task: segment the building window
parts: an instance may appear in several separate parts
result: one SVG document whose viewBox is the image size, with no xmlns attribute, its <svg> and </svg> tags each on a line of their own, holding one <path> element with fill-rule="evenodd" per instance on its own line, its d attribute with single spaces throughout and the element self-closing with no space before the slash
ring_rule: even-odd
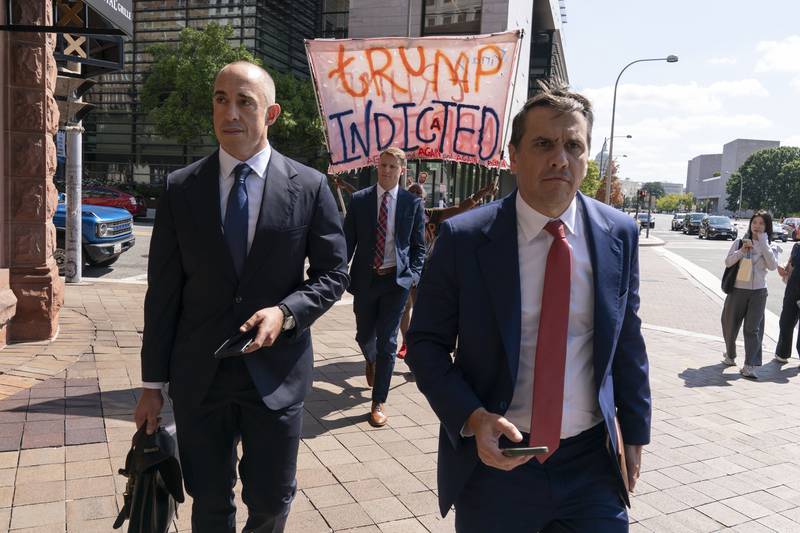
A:
<svg viewBox="0 0 800 533">
<path fill-rule="evenodd" d="M 322 4 L 321 21 L 321 36 L 325 38 L 345 38 L 348 36 L 349 6 L 349 0 L 324 0 Z"/>
<path fill-rule="evenodd" d="M 422 35 L 467 35 L 480 33 L 481 29 L 482 0 L 442 0 L 438 1 L 426 0 L 423 6 L 422 20 L 423 22 Z"/>
</svg>

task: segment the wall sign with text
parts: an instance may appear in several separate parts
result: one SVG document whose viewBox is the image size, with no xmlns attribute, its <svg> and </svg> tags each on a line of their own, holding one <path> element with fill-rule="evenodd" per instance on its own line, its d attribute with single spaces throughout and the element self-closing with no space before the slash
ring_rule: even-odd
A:
<svg viewBox="0 0 800 533">
<path fill-rule="evenodd" d="M 335 173 L 376 164 L 381 151 L 391 146 L 403 149 L 410 158 L 441 159 L 505 168 L 508 164 L 500 158 L 512 84 L 515 78 L 521 32 L 512 31 L 488 35 L 448 37 L 307 40 L 306 45 L 331 158 L 329 171 Z"/>
</svg>

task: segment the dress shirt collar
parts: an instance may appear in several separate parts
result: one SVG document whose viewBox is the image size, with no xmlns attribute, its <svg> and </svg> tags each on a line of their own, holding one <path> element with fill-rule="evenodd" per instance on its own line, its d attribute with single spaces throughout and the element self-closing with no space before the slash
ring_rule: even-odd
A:
<svg viewBox="0 0 800 533">
<path fill-rule="evenodd" d="M 264 149 L 254 155 L 245 162 L 252 170 L 251 175 L 256 174 L 260 179 L 265 179 L 267 169 L 271 156 L 271 147 L 268 143 Z M 238 160 L 229 154 L 220 146 L 219 152 L 220 176 L 224 179 L 230 177 L 236 166 L 243 162 Z"/>
<path fill-rule="evenodd" d="M 516 202 L 515 200 L 518 226 L 521 230 L 526 241 L 530 242 L 539 235 L 549 221 L 554 220 L 530 207 L 522 198 L 521 194 L 517 191 Z M 576 218 L 577 214 L 577 196 L 575 196 L 565 211 L 557 218 L 561 220 L 568 232 L 577 236 Z"/>
<path fill-rule="evenodd" d="M 399 188 L 399 184 L 388 190 L 389 194 L 393 200 L 397 198 Z M 379 183 L 377 183 L 377 195 L 380 200 L 383 194 L 387 191 L 383 189 Z"/>
</svg>

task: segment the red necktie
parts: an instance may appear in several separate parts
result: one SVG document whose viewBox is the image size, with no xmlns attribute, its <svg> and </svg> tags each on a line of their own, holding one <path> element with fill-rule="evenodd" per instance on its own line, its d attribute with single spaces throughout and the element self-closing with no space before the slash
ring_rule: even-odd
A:
<svg viewBox="0 0 800 533">
<path fill-rule="evenodd" d="M 387 191 L 383 193 L 378 220 L 378 224 L 376 232 L 376 241 L 373 265 L 374 269 L 379 269 L 383 264 L 385 249 L 385 244 L 387 228 L 388 208 L 388 204 L 390 197 L 390 193 Z"/>
<path fill-rule="evenodd" d="M 570 298 L 570 280 L 572 261 L 571 250 L 566 239 L 563 223 L 559 219 L 548 223 L 545 228 L 554 238 L 547 257 L 535 359 L 530 440 L 529 446 L 548 446 L 549 454 L 536 456 L 541 464 L 559 448 L 561 431 L 564 389 L 564 380 Z"/>
</svg>

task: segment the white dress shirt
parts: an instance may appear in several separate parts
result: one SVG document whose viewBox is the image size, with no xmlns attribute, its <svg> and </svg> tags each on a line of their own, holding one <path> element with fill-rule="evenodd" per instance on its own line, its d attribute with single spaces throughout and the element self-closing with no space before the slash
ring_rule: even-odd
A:
<svg viewBox="0 0 800 533">
<path fill-rule="evenodd" d="M 271 155 L 271 148 L 268 143 L 265 148 L 244 162 L 250 167 L 251 171 L 245 180 L 248 196 L 248 253 L 252 244 L 260 211 L 265 187 L 266 173 Z M 224 226 L 228 198 L 235 180 L 234 168 L 242 162 L 233 157 L 220 146 L 219 151 L 219 177 L 221 218 L 220 225 Z M 143 388 L 162 389 L 166 382 L 143 382 Z"/>
<path fill-rule="evenodd" d="M 574 198 L 570 205 L 559 218 L 565 227 L 567 241 L 572 251 L 572 267 L 570 279 L 570 296 L 561 433 L 561 438 L 572 437 L 602 422 L 594 377 L 593 354 L 594 302 L 593 272 L 585 228 L 586 222 Z M 518 372 L 512 400 L 505 417 L 522 432 L 529 433 L 532 411 L 534 365 L 547 256 L 554 237 L 543 228 L 551 219 L 530 207 L 518 192 L 516 200 L 521 301 L 521 336 Z"/>
<path fill-rule="evenodd" d="M 386 268 L 396 266 L 395 233 L 394 234 L 395 224 L 396 208 L 399 185 L 397 185 L 389 191 L 390 197 L 387 208 L 387 224 L 383 263 L 381 268 Z M 386 191 L 382 188 L 380 184 L 377 184 L 377 210 L 376 227 L 379 219 L 383 195 Z"/>
</svg>

